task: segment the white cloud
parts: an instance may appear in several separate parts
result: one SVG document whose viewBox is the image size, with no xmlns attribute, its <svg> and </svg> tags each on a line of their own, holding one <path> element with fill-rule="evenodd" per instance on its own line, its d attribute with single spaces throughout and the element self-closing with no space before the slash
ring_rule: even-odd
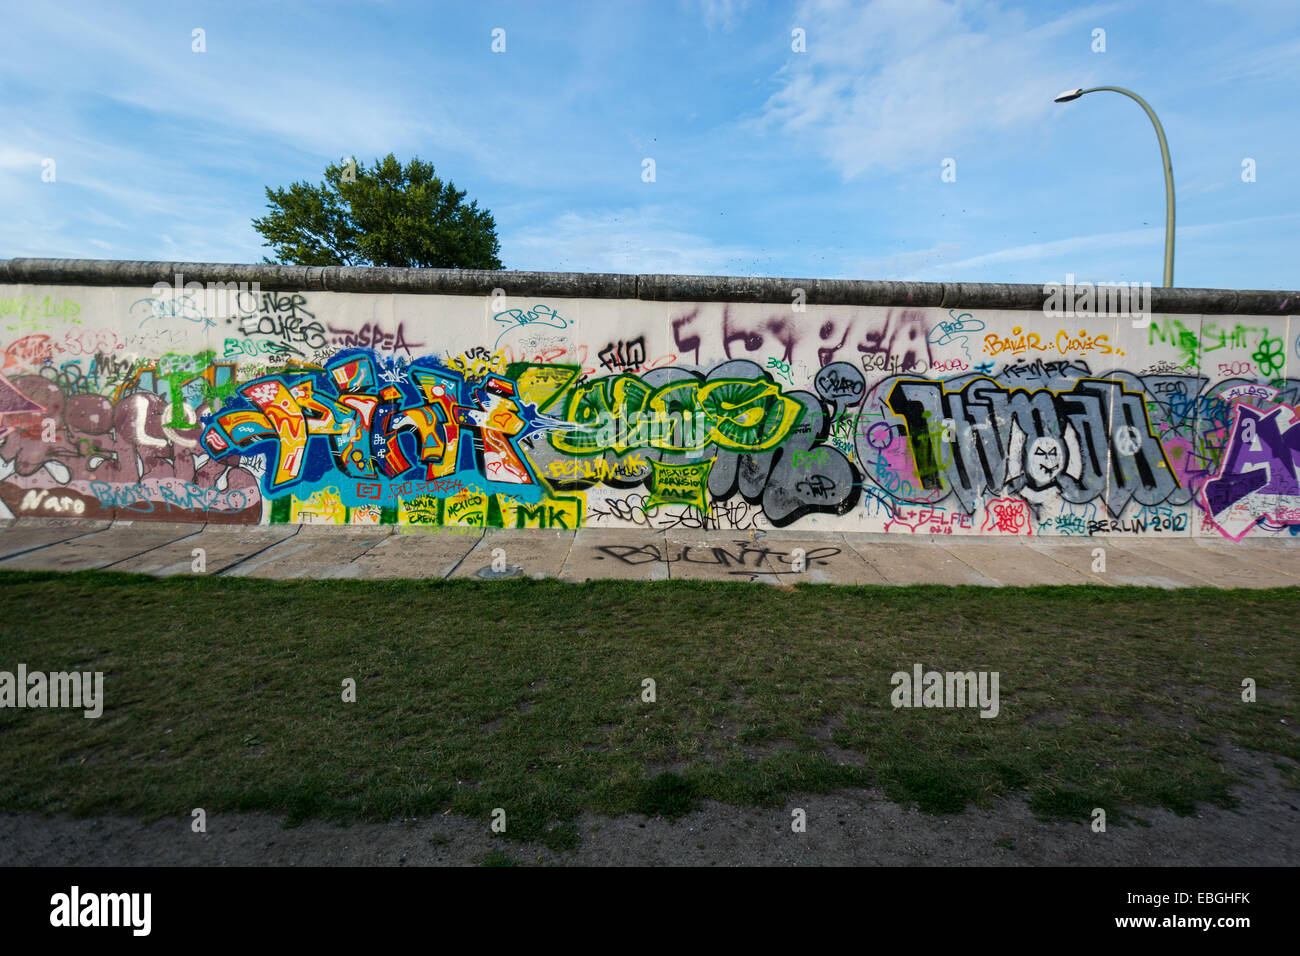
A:
<svg viewBox="0 0 1300 956">
<path fill-rule="evenodd" d="M 877 0 L 861 5 L 829 0 L 806 0 L 791 21 L 806 30 L 808 53 L 794 57 L 781 72 L 783 86 L 764 106 L 762 123 L 808 139 L 846 181 L 872 169 L 891 171 L 918 164 L 938 164 L 943 157 L 954 156 L 973 135 L 994 128 L 1022 127 L 1045 118 L 1063 81 L 1046 42 L 1072 28 L 1091 23 L 1106 10 L 1096 7 L 1078 11 L 1041 26 L 1029 26 L 1024 15 L 981 0 Z"/>
<path fill-rule="evenodd" d="M 1147 228 L 1073 237 L 1010 247 L 956 261 L 940 262 L 915 269 L 906 277 L 916 279 L 950 279 L 956 281 L 975 274 L 988 267 L 1030 263 L 1058 264 L 1067 256 L 1080 263 L 1075 271 L 1080 279 L 1088 278 L 1086 264 L 1088 260 L 1095 261 L 1118 250 L 1145 247 L 1158 250 L 1163 248 L 1164 228 L 1160 226 Z M 1300 220 L 1300 212 L 1177 226 L 1175 242 L 1205 239 L 1244 227 L 1258 227 L 1264 224 Z M 920 257 L 939 252 L 942 246 L 914 254 Z"/>
<path fill-rule="evenodd" d="M 502 259 L 510 269 L 630 273 L 735 274 L 738 263 L 768 258 L 765 253 L 738 246 L 720 246 L 703 237 L 675 226 L 670 211 L 656 207 L 579 214 L 563 213 L 545 225 L 529 227 L 501 236 Z"/>
<path fill-rule="evenodd" d="M 1300 40 L 1291 39 L 1261 49 L 1256 48 L 1231 57 L 1215 64 L 1213 83 L 1222 84 L 1249 78 L 1263 78 L 1277 80 L 1300 73 Z"/>
<path fill-rule="evenodd" d="M 30 174 L 39 178 L 42 157 L 37 153 L 12 147 L 0 146 L 0 170 L 11 170 Z"/>
<path fill-rule="evenodd" d="M 920 270 L 919 274 L 942 273 L 953 275 L 980 269 L 990 265 L 1030 262 L 1096 250 L 1149 245 L 1154 241 L 1163 242 L 1163 227 L 1073 237 L 1011 247 L 953 262 L 942 263 Z"/>
<path fill-rule="evenodd" d="M 699 0 L 706 26 L 710 28 L 719 26 L 726 30 L 732 29 L 735 24 L 736 14 L 747 5 L 747 0 Z"/>
</svg>

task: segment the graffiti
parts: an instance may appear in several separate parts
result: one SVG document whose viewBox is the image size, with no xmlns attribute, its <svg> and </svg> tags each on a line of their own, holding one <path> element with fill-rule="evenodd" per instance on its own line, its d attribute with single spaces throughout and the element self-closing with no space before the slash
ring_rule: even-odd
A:
<svg viewBox="0 0 1300 956">
<path fill-rule="evenodd" d="M 259 450 L 268 460 L 263 490 L 268 497 L 331 485 L 342 487 L 346 505 L 361 504 L 345 478 L 369 478 L 381 486 L 403 478 L 454 478 L 492 490 L 507 484 L 524 500 L 537 500 L 542 488 L 519 446 L 519 440 L 561 423 L 537 414 L 534 406 L 520 402 L 516 382 L 493 375 L 475 383 L 456 371 L 433 364 L 406 366 L 404 383 L 379 386 L 372 355 L 346 352 L 331 361 L 323 373 L 266 376 L 240 386 L 228 408 L 213 416 L 202 436 L 203 446 L 216 458 Z"/>
<path fill-rule="evenodd" d="M 1089 523 L 1078 515 L 1070 514 L 1061 514 L 1040 524 L 1040 531 L 1054 530 L 1057 534 L 1065 536 L 1082 536 L 1088 534 Z"/>
<path fill-rule="evenodd" d="M 1086 521 L 1086 533 L 1090 535 L 1137 534 L 1152 531 L 1171 531 L 1178 532 L 1185 531 L 1188 525 L 1188 516 L 1184 514 L 1170 514 L 1163 517 L 1159 516 L 1154 517 L 1143 514 L 1128 518 L 1092 520 Z"/>
<path fill-rule="evenodd" d="M 984 522 L 980 530 L 985 533 L 992 532 L 1001 534 L 1024 535 L 1032 535 L 1029 506 L 1027 501 L 1011 498 L 999 498 L 991 501 L 986 505 Z"/>
<path fill-rule="evenodd" d="M 559 413 L 570 426 L 551 433 L 551 446 L 568 455 L 589 455 L 612 451 L 620 454 L 636 448 L 654 448 L 677 454 L 701 451 L 711 444 L 728 451 L 758 451 L 778 446 L 798 422 L 804 410 L 798 402 L 783 394 L 778 385 L 763 377 L 701 380 L 694 376 L 675 380 L 656 388 L 637 375 L 627 374 L 602 378 L 571 389 Z"/>
<path fill-rule="evenodd" d="M 885 523 L 884 530 L 889 531 L 896 527 L 905 528 L 912 533 L 920 533 L 922 529 L 931 534 L 952 534 L 956 531 L 968 530 L 973 527 L 971 517 L 963 512 L 950 510 L 941 506 L 895 507 L 891 505 L 887 512 L 889 518 Z"/>
<path fill-rule="evenodd" d="M 1270 376 L 1281 370 L 1285 364 L 1284 346 L 1281 339 L 1262 338 L 1258 348 L 1251 356 L 1254 361 L 1258 363 L 1261 375 Z"/>
<path fill-rule="evenodd" d="M 499 346 L 501 338 L 511 331 L 529 326 L 541 326 L 564 330 L 570 324 L 554 309 L 548 305 L 538 304 L 526 311 L 517 308 L 503 311 L 494 315 L 493 321 L 505 326 L 497 337 L 493 348 Z"/>
<path fill-rule="evenodd" d="M 1279 389 L 1264 385 L 1236 385 L 1221 390 L 1219 399 L 1224 402 L 1229 402 L 1259 400 L 1272 401 L 1276 399 L 1279 394 Z"/>
<path fill-rule="evenodd" d="M 806 479 L 796 482 L 795 489 L 809 498 L 819 500 L 830 500 L 835 489 L 835 482 L 826 476 L 819 474 L 815 474 Z"/>
<path fill-rule="evenodd" d="M 706 508 L 651 505 L 647 495 L 634 493 L 623 497 L 606 497 L 590 508 L 587 517 L 589 523 L 628 524 L 661 530 L 685 529 L 690 530 L 756 530 L 766 527 L 761 509 L 742 500 L 711 501 Z"/>
<path fill-rule="evenodd" d="M 375 482 L 356 482 L 355 496 L 359 499 L 401 498 L 434 495 L 450 495 L 465 491 L 459 479 L 426 481 L 406 481 L 385 486 Z"/>
<path fill-rule="evenodd" d="M 904 368 L 914 368 L 922 362 L 927 368 L 932 358 L 930 347 L 925 313 L 918 310 L 905 309 L 896 311 L 891 310 L 885 322 L 877 328 L 868 328 L 857 348 L 864 356 L 864 365 L 866 355 L 882 355 L 899 357 Z M 829 358 L 820 365 L 829 364 Z"/>
<path fill-rule="evenodd" d="M 36 369 L 53 360 L 55 346 L 51 338 L 43 334 L 32 334 L 15 341 L 5 349 L 3 365 L 0 365 L 0 372 L 12 373 Z"/>
<path fill-rule="evenodd" d="M 616 484 L 624 480 L 635 484 L 641 481 L 649 465 L 643 456 L 633 453 L 620 460 L 612 462 L 605 458 L 556 460 L 549 462 L 547 470 L 548 477 L 561 480 L 568 479 L 582 479 Z"/>
<path fill-rule="evenodd" d="M 818 464 L 824 464 L 827 460 L 827 453 L 825 448 L 817 448 L 812 451 L 806 452 L 797 451 L 793 453 L 792 458 L 793 466 L 797 468 L 802 467 L 812 467 Z"/>
<path fill-rule="evenodd" d="M 884 363 L 893 355 L 909 371 L 922 363 L 927 369 L 931 358 L 926 313 L 917 309 L 890 309 L 882 318 L 876 311 L 856 309 L 827 309 L 814 320 L 809 314 L 793 313 L 788 306 L 776 310 L 741 308 L 727 302 L 714 307 L 698 306 L 669 318 L 676 353 L 699 366 L 706 357 L 741 359 L 760 353 L 775 353 L 780 361 L 789 365 L 795 377 L 804 377 L 839 360 L 866 364 L 868 355 L 881 355 Z"/>
<path fill-rule="evenodd" d="M 632 314 L 618 302 L 578 299 L 563 307 L 526 299 L 516 309 L 467 307 L 464 299 L 314 291 L 236 292 L 226 309 L 209 308 L 203 295 L 0 286 L 0 514 L 198 521 L 413 525 L 449 529 L 581 527 L 749 531 L 790 527 L 935 535 L 1300 537 L 1300 379 L 1285 377 L 1287 356 L 1300 348 L 1287 316 L 1154 316 L 1146 328 L 1065 326 L 1025 312 L 720 302 L 646 303 Z M 756 573 L 730 547 L 726 573 Z M 656 560 L 687 560 L 675 546 Z M 723 560 L 704 550 L 690 559 Z"/>
<path fill-rule="evenodd" d="M 215 320 L 205 315 L 199 304 L 195 302 L 191 295 L 176 295 L 169 293 L 140 299 L 132 303 L 128 313 L 139 318 L 138 327 L 142 328 L 151 321 L 177 318 L 198 324 L 203 327 L 213 327 L 217 324 Z"/>
<path fill-rule="evenodd" d="M 588 349 L 587 345 L 545 344 L 554 340 L 547 337 L 535 337 L 526 338 L 517 351 L 509 344 L 503 345 L 500 351 L 506 358 L 508 367 L 517 363 L 544 366 L 557 366 L 572 367 L 577 373 L 577 378 L 597 374 L 597 369 L 588 362 Z"/>
<path fill-rule="evenodd" d="M 1167 360 L 1161 360 L 1149 366 L 1138 373 L 1140 376 L 1167 374 L 1180 374 L 1184 372 L 1185 368 Z"/>
<path fill-rule="evenodd" d="M 713 463 L 712 459 L 704 463 L 678 465 L 655 461 L 651 461 L 651 475 L 649 485 L 651 493 L 646 507 L 652 507 L 659 504 L 685 504 L 702 511 L 707 509 L 706 489 L 708 476 Z"/>
<path fill-rule="evenodd" d="M 32 400 L 0 373 L 0 440 L 16 428 L 19 423 L 46 412 L 44 406 Z"/>
<path fill-rule="evenodd" d="M 668 564 L 681 563 L 715 566 L 728 575 L 754 577 L 791 573 L 793 554 L 762 546 L 738 543 L 734 547 L 660 546 L 655 544 L 629 545 L 599 545 L 595 550 L 600 551 L 595 560 L 611 559 L 630 566 L 658 563 Z M 805 566 L 810 569 L 830 564 L 830 559 L 842 552 L 838 547 L 826 546 L 807 550 L 804 556 Z"/>
<path fill-rule="evenodd" d="M 73 300 L 46 295 L 42 297 L 27 296 L 0 298 L 0 319 L 18 320 L 20 325 L 7 325 L 8 330 L 16 330 L 26 327 L 21 323 L 32 322 L 39 319 L 57 319 L 67 321 L 81 321 L 75 318 L 81 313 L 81 305 Z"/>
<path fill-rule="evenodd" d="M 114 362 L 111 357 L 101 360 L 98 355 L 92 374 L 102 369 L 107 384 L 118 384 L 113 393 L 113 399 L 136 392 L 147 392 L 159 395 L 168 403 L 171 411 L 167 425 L 174 428 L 185 428 L 198 424 L 199 410 L 206 407 L 217 407 L 234 393 L 237 384 L 235 363 L 215 361 L 215 352 L 209 351 L 195 356 L 166 354 L 155 361 L 142 363 Z"/>
<path fill-rule="evenodd" d="M 283 358 L 291 355 L 304 356 L 302 351 L 285 342 L 279 342 L 269 339 L 260 340 L 252 339 L 241 340 L 233 338 L 225 338 L 223 345 L 223 358 L 231 359 L 254 358 L 261 356 L 279 357 Z"/>
<path fill-rule="evenodd" d="M 1015 364 L 1004 366 L 996 377 L 1019 381 L 1023 378 L 1054 379 L 1065 376 L 1076 371 L 1086 375 L 1090 374 L 1089 365 L 1083 361 L 1061 360 L 1049 360 L 1045 362 L 1041 357 L 1037 357 L 1031 363 L 1022 358 L 1018 359 Z"/>
<path fill-rule="evenodd" d="M 289 346 L 302 346 L 309 349 L 320 349 L 328 343 L 326 327 L 316 319 L 315 313 L 306 309 L 307 297 L 303 293 L 285 294 L 266 292 L 255 296 L 250 295 L 238 297 L 239 314 L 226 319 L 227 324 L 234 325 L 246 337 L 263 336 Z"/>
<path fill-rule="evenodd" d="M 1045 341 L 1038 333 L 1025 331 L 1017 325 L 1007 337 L 989 333 L 984 339 L 984 352 L 995 357 L 1008 351 L 1013 355 L 1021 355 L 1034 350 L 1045 352 L 1053 350 L 1060 354 L 1095 351 L 1107 355 L 1111 354 L 1124 355 L 1123 351 L 1113 349 L 1106 334 L 1090 335 L 1085 328 L 1075 332 L 1062 329 Z"/>
<path fill-rule="evenodd" d="M 1169 498 L 1180 486 L 1149 423 L 1144 395 L 1113 379 L 1080 379 L 1067 391 L 1008 389 L 987 378 L 977 377 L 956 389 L 928 380 L 900 379 L 888 393 L 888 406 L 904 420 L 921 487 L 954 493 L 965 511 L 973 513 L 979 495 L 1013 492 L 1040 506 L 1052 495 L 1076 504 L 1101 497 L 1111 514 L 1118 515 L 1132 498 L 1143 504 L 1158 504 Z M 1111 424 L 1126 429 L 1127 443 L 1113 441 Z"/>
<path fill-rule="evenodd" d="M 1168 318 L 1163 321 L 1153 319 L 1148 331 L 1148 344 L 1154 344 L 1158 341 L 1175 349 L 1182 369 L 1200 368 L 1206 353 L 1227 349 L 1249 349 L 1254 345 L 1259 353 L 1270 359 L 1277 353 L 1263 345 L 1267 335 L 1267 327 L 1246 326 L 1237 321 L 1230 327 L 1224 327 L 1212 320 L 1206 319 L 1197 328 L 1190 328 L 1180 319 Z M 1277 352 L 1281 352 L 1281 341 L 1277 339 L 1278 345 Z"/>
<path fill-rule="evenodd" d="M 173 428 L 168 425 L 168 403 L 162 396 L 148 392 L 129 393 L 115 400 L 92 393 L 68 393 L 44 376 L 27 375 L 0 382 L 0 474 L 8 475 L 0 485 L 0 501 L 14 516 L 70 514 L 87 518 L 131 518 L 222 523 L 255 523 L 263 519 L 262 498 L 253 472 L 236 462 L 215 462 L 198 445 L 198 427 Z"/>
<path fill-rule="evenodd" d="M 491 374 L 504 375 L 509 364 L 504 352 L 489 352 L 485 347 L 479 346 L 465 352 L 451 360 L 450 366 L 469 379 L 481 379 Z"/>
<path fill-rule="evenodd" d="M 610 371 L 638 370 L 645 366 L 646 356 L 644 336 L 628 342 L 620 341 L 606 345 L 598 354 L 603 367 Z"/>
<path fill-rule="evenodd" d="M 785 380 L 787 384 L 793 385 L 793 378 L 792 369 L 789 363 L 783 360 L 773 357 L 768 357 L 766 368 L 769 372 L 773 370 Z"/>
<path fill-rule="evenodd" d="M 107 509 L 121 509 L 137 515 L 152 513 L 160 503 L 183 513 L 241 512 L 257 501 L 256 494 L 244 490 L 207 487 L 191 482 L 168 483 L 164 481 L 130 484 L 114 484 L 102 481 L 90 481 L 89 490 L 98 500 L 101 507 Z"/>
<path fill-rule="evenodd" d="M 968 344 L 971 333 L 983 331 L 986 327 L 984 322 L 974 318 L 970 312 L 954 316 L 954 310 L 949 310 L 949 321 L 937 323 L 931 330 L 926 340 L 933 346 L 960 345 L 967 360 L 973 360 Z"/>
<path fill-rule="evenodd" d="M 727 499 L 738 494 L 751 503 L 761 503 L 764 515 L 775 528 L 785 527 L 805 516 L 819 513 L 842 515 L 850 512 L 858 500 L 861 485 L 856 468 L 840 450 L 824 444 L 829 436 L 829 421 L 826 406 L 819 397 L 809 392 L 794 392 L 788 397 L 802 406 L 797 425 L 793 427 L 779 447 L 760 453 L 720 453 L 709 477 L 709 493 L 715 499 Z M 714 375 L 733 368 L 754 367 L 752 363 L 732 362 L 715 369 Z M 810 475 L 808 468 L 795 466 L 795 459 L 816 462 L 816 476 Z M 807 456 L 815 450 L 819 452 L 814 459 Z"/>
<path fill-rule="evenodd" d="M 1249 375 L 1254 373 L 1255 367 L 1249 362 L 1234 362 L 1232 363 L 1219 363 L 1218 367 L 1218 371 L 1221 376 Z"/>
<path fill-rule="evenodd" d="M 411 356 L 413 347 L 422 347 L 424 342 L 411 342 L 406 337 L 404 323 L 398 322 L 396 332 L 384 332 L 378 323 L 367 322 L 357 331 L 327 325 L 331 344 L 340 348 L 350 348 L 354 347 L 369 348 L 395 353 L 400 350 Z"/>
<path fill-rule="evenodd" d="M 864 395 L 866 386 L 865 379 L 862 372 L 851 364 L 846 362 L 835 362 L 820 369 L 815 378 L 816 391 L 822 398 L 835 406 L 835 414 L 842 414 L 847 408 L 859 403 Z"/>
<path fill-rule="evenodd" d="M 1300 482 L 1297 471 L 1300 466 L 1300 418 L 1291 407 L 1283 405 L 1266 412 L 1239 402 L 1221 471 L 1203 485 L 1203 497 L 1208 519 L 1226 536 L 1238 541 L 1254 526 L 1270 519 L 1278 526 L 1295 523 L 1294 514 L 1300 506 Z"/>
<path fill-rule="evenodd" d="M 924 374 L 930 370 L 929 361 L 919 360 L 914 357 L 903 357 L 882 351 L 864 353 L 862 357 L 862 365 L 865 372 L 872 373 L 884 373 L 890 375 L 895 375 L 905 373 Z"/>
<path fill-rule="evenodd" d="M 108 329 L 86 329 L 65 331 L 63 341 L 54 345 L 55 351 L 75 356 L 95 354 L 106 351 L 122 350 L 126 345 L 114 330 Z"/>
</svg>

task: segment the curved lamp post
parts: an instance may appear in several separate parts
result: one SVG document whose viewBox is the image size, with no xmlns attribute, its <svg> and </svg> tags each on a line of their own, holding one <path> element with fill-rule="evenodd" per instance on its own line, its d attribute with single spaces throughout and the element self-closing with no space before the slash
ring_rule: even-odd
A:
<svg viewBox="0 0 1300 956">
<path fill-rule="evenodd" d="M 1120 93 L 1136 101 L 1146 112 L 1156 131 L 1162 156 L 1166 191 L 1166 224 L 1163 286 L 1173 287 L 1175 215 L 1175 200 L 1171 161 L 1166 139 L 1162 126 L 1155 113 L 1146 101 L 1136 94 L 1126 89 L 1110 86 L 1102 86 L 1088 89 L 1077 89 L 1064 92 L 1055 97 L 1054 101 L 1060 103 L 1069 102 L 1089 93 L 1101 91 L 1110 91 Z"/>
</svg>

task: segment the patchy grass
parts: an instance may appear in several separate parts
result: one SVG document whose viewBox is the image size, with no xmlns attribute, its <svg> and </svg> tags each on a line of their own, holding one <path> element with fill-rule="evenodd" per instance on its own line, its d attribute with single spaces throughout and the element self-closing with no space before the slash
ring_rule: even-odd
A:
<svg viewBox="0 0 1300 956">
<path fill-rule="evenodd" d="M 1290 787 L 1300 781 L 1294 698 L 1300 659 L 1294 645 L 1300 590 L 1248 591 L 1063 588 L 1007 589 L 802 586 L 792 591 L 732 583 L 499 581 L 261 581 L 218 578 L 0 572 L 0 669 L 104 671 L 106 708 L 98 721 L 69 710 L 0 709 L 0 809 L 188 816 L 191 809 L 281 811 L 294 823 L 310 817 L 383 820 L 452 811 L 488 821 L 494 807 L 507 809 L 509 835 L 564 849 L 578 841 L 572 822 L 580 811 L 679 815 L 701 799 L 778 806 L 790 793 L 876 785 L 895 800 L 944 814 L 1018 791 L 1046 818 L 1086 820 L 1095 806 L 1116 821 L 1123 807 L 1162 806 L 1189 814 L 1199 802 L 1230 806 L 1232 779 L 1218 756 L 1223 741 L 1271 755 Z M 927 670 L 1000 672 L 1000 714 L 983 720 L 976 709 L 894 709 L 890 676 L 919 662 Z M 1248 676 L 1258 684 L 1258 702 L 1242 704 L 1240 684 Z M 357 703 L 342 702 L 343 679 L 356 680 Z M 656 703 L 640 699 L 646 677 L 656 680 Z"/>
<path fill-rule="evenodd" d="M 691 783 L 674 772 L 666 772 L 655 776 L 642 787 L 636 801 L 634 809 L 645 816 L 662 816 L 672 820 L 687 814 L 694 806 L 694 789 Z"/>
</svg>

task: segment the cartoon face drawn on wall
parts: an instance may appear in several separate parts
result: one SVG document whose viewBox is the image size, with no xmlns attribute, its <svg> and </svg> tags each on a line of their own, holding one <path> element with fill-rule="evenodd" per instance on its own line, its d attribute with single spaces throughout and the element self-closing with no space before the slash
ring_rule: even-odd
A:
<svg viewBox="0 0 1300 956">
<path fill-rule="evenodd" d="M 1043 436 L 1033 440 L 1026 455 L 1025 472 L 1031 485 L 1038 490 L 1055 482 L 1057 476 L 1063 469 L 1062 451 L 1060 443 L 1054 438 L 1049 436 Z"/>
<path fill-rule="evenodd" d="M 1014 490 L 1034 507 L 1035 516 L 1040 519 L 1046 515 L 1059 513 L 1064 505 L 1062 481 L 1072 486 L 1083 475 L 1083 458 L 1080 452 L 1077 431 L 1072 423 L 1065 426 L 1063 440 L 1049 434 L 1043 434 L 1030 438 L 1015 419 L 1012 424 L 1008 462 L 1007 489 Z"/>
</svg>

